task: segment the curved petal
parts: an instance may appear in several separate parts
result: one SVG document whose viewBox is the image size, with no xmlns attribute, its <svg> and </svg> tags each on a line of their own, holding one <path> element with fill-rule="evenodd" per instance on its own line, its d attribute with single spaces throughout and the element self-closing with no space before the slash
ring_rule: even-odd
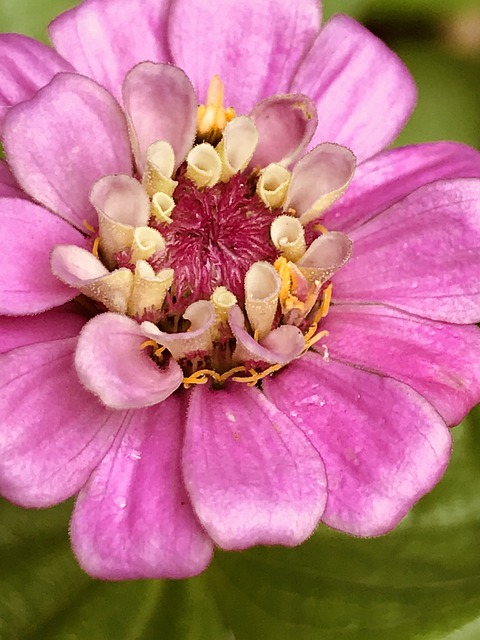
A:
<svg viewBox="0 0 480 640">
<path fill-rule="evenodd" d="M 21 198 L 26 199 L 27 195 L 23 192 L 9 168 L 7 163 L 3 160 L 0 160 L 0 197 L 4 197 Z"/>
<path fill-rule="evenodd" d="M 0 38 L 0 136 L 3 131 L 3 122 L 10 108 L 21 102 L 31 99 L 38 90 L 49 82 L 58 72 L 74 71 L 70 64 L 49 47 L 29 37 L 14 33 L 1 33 Z"/>
<path fill-rule="evenodd" d="M 170 58 L 166 41 L 167 19 L 170 0 L 88 0 L 57 17 L 49 26 L 49 35 L 56 49 L 81 73 L 91 77 L 109 90 L 117 99 L 121 99 L 121 88 L 125 75 L 134 66 L 142 61 L 167 62 Z"/>
<path fill-rule="evenodd" d="M 211 560 L 213 544 L 196 519 L 181 477 L 180 460 L 184 423 L 183 399 L 176 396 L 168 399 L 158 407 L 131 412 L 116 442 L 79 495 L 71 521 L 71 534 L 73 549 L 82 567 L 91 575 L 101 579 L 116 580 L 147 578 L 181 578 L 193 576 L 204 570 Z"/>
<path fill-rule="evenodd" d="M 89 194 L 93 184 L 104 175 L 119 173 L 131 173 L 131 153 L 125 119 L 119 106 L 107 91 L 86 77 L 72 74 L 59 74 L 31 100 L 18 105 L 11 110 L 5 122 L 4 144 L 10 166 L 19 183 L 25 192 L 78 227 L 83 228 L 83 219 L 95 226 L 97 214 L 89 201 Z"/>
<path fill-rule="evenodd" d="M 440 181 L 419 189 L 406 198 L 351 233 L 354 249 L 352 260 L 335 276 L 333 295 L 334 301 L 351 302 L 376 302 L 383 303 L 436 320 L 464 324 L 480 321 L 480 281 L 478 277 L 480 266 L 480 180 L 466 179 L 464 180 Z"/>
<path fill-rule="evenodd" d="M 281 163 L 287 166 L 294 162 L 312 139 L 318 123 L 317 111 L 313 102 L 306 96 L 299 94 L 289 94 L 287 95 L 279 95 L 268 98 L 255 105 L 250 115 L 254 121 L 259 133 L 259 141 L 251 162 L 252 166 L 266 167 L 270 163 Z"/>
<path fill-rule="evenodd" d="M 144 336 L 139 324 L 126 316 L 110 313 L 105 313 L 95 317 L 87 323 L 80 335 L 75 356 L 75 366 L 81 382 L 108 406 L 115 409 L 140 408 L 160 403 L 175 391 L 183 380 L 183 373 L 178 364 L 172 359 L 165 368 L 160 369 L 154 362 L 141 348 Z"/>
<path fill-rule="evenodd" d="M 415 503 L 438 482 L 446 467 L 451 453 L 451 437 L 445 423 L 429 404 L 409 387 L 395 380 L 358 370 L 333 361 L 328 362 L 314 354 L 307 354 L 300 360 L 291 364 L 286 372 L 264 381 L 265 394 L 307 435 L 324 460 L 327 475 L 328 498 L 323 521 L 330 526 L 355 535 L 366 536 L 380 535 L 392 529 Z"/>
<path fill-rule="evenodd" d="M 249 360 L 258 361 L 270 364 L 285 364 L 298 357 L 305 347 L 305 340 L 299 328 L 289 325 L 284 325 L 270 332 L 261 342 L 257 342 L 245 329 L 245 318 L 240 308 L 236 305 L 230 309 L 228 321 L 233 334 L 237 342 L 235 357 L 239 360 Z"/>
<path fill-rule="evenodd" d="M 480 177 L 480 152 L 464 144 L 453 142 L 434 142 L 403 147 L 385 151 L 358 166 L 352 181 L 346 193 L 323 215 L 322 222 L 328 229 L 342 230 L 349 232 L 406 196 L 416 189 L 431 182 L 442 179 Z"/>
<path fill-rule="evenodd" d="M 480 330 L 476 327 L 463 327 L 431 321 L 406 314 L 386 307 L 371 305 L 336 305 L 331 307 L 328 315 L 322 322 L 322 329 L 329 331 L 329 337 L 324 339 L 331 358 L 399 380 L 407 384 L 424 397 L 435 407 L 449 425 L 458 424 L 476 403 L 480 401 Z"/>
<path fill-rule="evenodd" d="M 198 517 L 215 542 L 225 549 L 236 550 L 259 544 L 278 544 L 293 546 L 305 540 L 314 530 L 323 512 L 326 494 L 323 461 L 301 432 L 256 389 L 246 388 L 238 384 L 221 390 L 211 390 L 205 385 L 191 391 L 183 454 L 183 469 L 185 484 Z"/>
<path fill-rule="evenodd" d="M 108 450 L 123 418 L 123 413 L 108 411 L 88 392 L 81 386 L 73 366 L 76 338 L 67 338 L 20 347 L 0 356 L 0 458 L 0 492 L 8 499 L 24 507 L 46 507 L 60 502 L 77 492 L 87 480 L 92 471 Z"/>
<path fill-rule="evenodd" d="M 335 142 L 351 149 L 360 161 L 372 156 L 392 142 L 404 126 L 416 103 L 416 91 L 414 81 L 404 64 L 383 42 L 354 20 L 344 15 L 336 15 L 326 24 L 302 63 L 292 83 L 291 91 L 307 94 L 315 102 L 319 115 L 319 125 L 312 141 L 312 147 L 324 141 Z"/>
<path fill-rule="evenodd" d="M 220 3 L 203 0 L 173 0 L 169 20 L 169 42 L 175 63 L 186 71 L 196 90 L 200 103 L 205 103 L 208 87 L 214 74 L 218 74 L 225 85 L 225 101 L 241 114 L 247 114 L 260 99 L 279 93 L 286 93 L 293 74 L 318 32 L 321 20 L 320 4 L 315 0 L 305 0 L 300 3 L 293 3 L 286 0 L 268 0 L 261 2 L 246 0 L 240 3 L 235 0 L 225 0 Z M 242 79 L 239 83 L 239 72 Z"/>
<path fill-rule="evenodd" d="M 81 329 L 87 320 L 80 312 L 76 313 L 67 308 L 62 307 L 34 316 L 30 315 L 19 318 L 13 317 L 0 316 L 0 354 L 21 347 L 61 339 L 78 335 Z"/>
<path fill-rule="evenodd" d="M 84 240 L 82 235 L 63 220 L 37 205 L 22 199 L 5 198 L 1 200 L 2 230 L 0 236 L 0 313 L 17 315 L 37 313 L 62 304 L 74 298 L 78 293 L 66 286 L 53 275 L 50 268 L 49 255 L 54 246 L 60 242 L 83 244 Z"/>
<path fill-rule="evenodd" d="M 123 99 L 129 121 L 134 152 L 138 169 L 142 173 L 146 160 L 147 149 L 150 145 L 158 141 L 168 142 L 173 147 L 176 167 L 182 163 L 195 140 L 197 124 L 197 100 L 191 82 L 182 70 L 172 65 L 144 62 L 133 68 L 126 77 L 123 87 Z"/>
</svg>

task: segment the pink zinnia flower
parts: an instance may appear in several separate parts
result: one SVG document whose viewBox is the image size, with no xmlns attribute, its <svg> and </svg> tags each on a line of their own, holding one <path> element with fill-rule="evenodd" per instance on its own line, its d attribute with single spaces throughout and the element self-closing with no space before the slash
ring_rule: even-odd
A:
<svg viewBox="0 0 480 640">
<path fill-rule="evenodd" d="M 71 524 L 72 545 L 81 565 L 92 575 L 110 579 L 192 576 L 209 565 L 214 546 L 239 550 L 256 544 L 297 545 L 311 535 L 319 522 L 355 535 L 372 536 L 389 531 L 440 478 L 451 454 L 450 430 L 480 398 L 479 331 L 472 324 L 479 321 L 480 154 L 458 143 L 438 143 L 382 151 L 396 136 L 415 105 L 414 83 L 399 59 L 376 38 L 349 17 L 336 16 L 322 28 L 318 2 L 169 0 L 89 0 L 55 19 L 49 30 L 55 50 L 15 33 L 1 36 L 1 127 L 8 163 L 1 163 L 1 360 L 0 490 L 5 497 L 24 507 L 47 507 L 79 493 Z"/>
</svg>

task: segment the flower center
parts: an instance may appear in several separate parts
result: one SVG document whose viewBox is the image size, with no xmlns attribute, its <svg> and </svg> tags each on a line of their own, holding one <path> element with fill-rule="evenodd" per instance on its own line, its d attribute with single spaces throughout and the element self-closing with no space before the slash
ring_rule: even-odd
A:
<svg viewBox="0 0 480 640">
<path fill-rule="evenodd" d="M 105 176 L 93 186 L 91 200 L 97 211 L 99 223 L 91 253 L 78 247 L 58 246 L 52 254 L 52 270 L 61 280 L 77 288 L 96 305 L 95 313 L 106 311 L 123 314 L 140 323 L 145 340 L 140 346 L 162 368 L 173 358 L 183 370 L 185 386 L 211 380 L 220 385 L 228 379 L 253 385 L 301 355 L 324 336 L 320 324 L 330 305 L 332 275 L 347 262 L 351 254 L 351 241 L 341 233 L 330 232 L 318 225 L 306 236 L 304 226 L 313 220 L 344 191 L 353 173 L 354 157 L 347 149 L 326 143 L 307 155 L 291 173 L 281 162 L 258 167 L 252 159 L 261 140 L 253 119 L 223 108 L 223 86 L 216 75 L 208 93 L 207 105 L 199 106 L 196 141 L 185 158 L 176 158 L 172 146 L 162 139 L 149 146 L 141 179 L 124 175 Z M 316 168 L 324 166 L 317 178 Z"/>
</svg>

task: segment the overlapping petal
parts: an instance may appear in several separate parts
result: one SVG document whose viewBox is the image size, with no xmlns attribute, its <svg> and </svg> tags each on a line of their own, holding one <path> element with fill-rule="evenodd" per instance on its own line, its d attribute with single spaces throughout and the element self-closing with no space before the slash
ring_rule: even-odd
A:
<svg viewBox="0 0 480 640">
<path fill-rule="evenodd" d="M 416 91 L 413 79 L 404 64 L 384 43 L 357 22 L 345 15 L 335 15 L 324 27 L 303 61 L 292 82 L 290 91 L 307 94 L 316 105 L 319 116 L 319 124 L 311 146 L 327 141 L 338 143 L 351 149 L 360 161 L 372 156 L 390 144 L 399 133 L 414 108 L 416 101 Z"/>
<path fill-rule="evenodd" d="M 473 326 L 460 326 L 430 321 L 382 306 L 372 305 L 334 305 L 321 327 L 330 333 L 326 342 L 331 357 L 363 369 L 392 377 L 409 385 L 433 404 L 449 425 L 458 424 L 466 414 L 480 399 L 480 329 Z"/>
<path fill-rule="evenodd" d="M 74 66 L 77 71 L 94 79 L 113 93 L 117 99 L 121 100 L 121 87 L 126 74 L 133 66 L 144 61 L 165 62 L 170 60 L 167 43 L 167 18 L 170 0 L 88 0 L 57 17 L 49 26 L 49 35 L 57 51 Z"/>
<path fill-rule="evenodd" d="M 185 484 L 199 519 L 216 543 L 226 549 L 242 549 L 257 544 L 280 544 L 291 546 L 300 543 L 312 533 L 322 514 L 325 503 L 326 491 L 323 463 L 318 454 L 303 435 L 286 416 L 282 414 L 257 390 L 238 386 L 216 391 L 203 386 L 192 390 L 189 405 L 183 454 L 183 471 Z"/>
<path fill-rule="evenodd" d="M 122 413 L 106 410 L 94 397 L 81 386 L 73 366 L 76 338 L 72 337 L 55 340 L 54 336 L 51 340 L 21 347 L 0 355 L 0 453 L 3 461 L 0 470 L 0 492 L 8 499 L 25 507 L 44 507 L 56 504 L 78 492 L 107 451 L 122 420 Z M 77 330 L 75 323 L 70 323 L 71 333 L 75 334 Z"/>
<path fill-rule="evenodd" d="M 139 324 L 126 316 L 110 313 L 104 313 L 92 319 L 85 327 L 80 335 L 75 356 L 75 364 L 78 375 L 82 383 L 108 406 L 117 409 L 125 409 L 145 407 L 162 402 L 181 384 L 183 377 L 182 370 L 173 359 L 161 370 L 141 348 L 144 336 Z"/>
<path fill-rule="evenodd" d="M 1 198 L 2 233 L 0 237 L 0 312 L 6 314 L 26 314 L 37 313 L 62 304 L 74 298 L 78 293 L 66 286 L 53 275 L 50 269 L 49 255 L 54 246 L 60 242 L 83 244 L 84 238 L 79 232 L 63 220 L 39 206 L 24 199 L 10 198 Z"/>
<path fill-rule="evenodd" d="M 27 196 L 19 186 L 8 165 L 4 160 L 0 160 L 0 197 L 26 198 Z"/>
<path fill-rule="evenodd" d="M 225 84 L 225 102 L 236 109 L 238 114 L 247 114 L 258 101 L 274 94 L 287 92 L 292 76 L 319 30 L 321 18 L 320 5 L 316 0 L 305 0 L 300 3 L 293 3 L 288 0 L 267 0 L 260 2 L 253 0 L 245 0 L 240 3 L 235 0 L 225 0 L 220 3 L 213 3 L 206 0 L 173 0 L 169 20 L 169 42 L 175 64 L 184 69 L 195 87 L 200 103 L 205 103 L 208 86 L 214 74 L 218 74 Z"/>
<path fill-rule="evenodd" d="M 4 120 L 10 108 L 21 102 L 32 98 L 39 89 L 47 84 L 57 73 L 74 71 L 70 64 L 49 47 L 33 39 L 23 35 L 12 33 L 1 33 L 0 38 L 0 133 L 2 133 Z"/>
<path fill-rule="evenodd" d="M 79 495 L 71 523 L 72 545 L 81 565 L 93 576 L 106 579 L 159 578 L 184 578 L 200 573 L 209 563 L 213 549 L 212 543 L 194 515 L 181 478 L 180 462 L 184 415 L 182 398 L 172 397 L 159 406 L 128 413 L 115 443 Z"/>
<path fill-rule="evenodd" d="M 385 151 L 358 166 L 349 188 L 339 201 L 326 211 L 321 222 L 328 228 L 349 232 L 387 208 L 405 197 L 418 188 L 436 180 L 445 179 L 480 177 L 480 152 L 464 144 L 453 142 L 436 142 L 406 146 Z"/>
<path fill-rule="evenodd" d="M 197 100 L 191 82 L 181 69 L 171 65 L 146 62 L 136 66 L 128 73 L 123 86 L 123 98 L 130 125 L 132 142 L 137 165 L 141 173 L 144 168 L 147 149 L 150 144 L 159 141 L 166 141 L 173 147 L 176 167 L 182 163 L 195 140 L 197 121 Z"/>
<path fill-rule="evenodd" d="M 65 73 L 58 75 L 29 101 L 18 105 L 10 111 L 5 123 L 4 144 L 10 166 L 16 178 L 26 193 L 79 228 L 83 228 L 84 218 L 91 224 L 96 223 L 96 213 L 89 201 L 89 193 L 94 183 L 105 175 L 117 173 L 131 173 L 132 167 L 130 147 L 125 119 L 119 106 L 107 91 L 88 78 L 78 75 Z"/>
<path fill-rule="evenodd" d="M 480 266 L 480 181 L 471 179 L 439 181 L 420 189 L 349 234 L 354 244 L 353 259 L 336 275 L 333 295 L 335 300 L 343 302 L 376 302 L 383 303 L 436 320 L 464 324 L 480 321 L 480 282 L 478 277 Z"/>
<path fill-rule="evenodd" d="M 303 431 L 324 460 L 328 486 L 328 500 L 322 520 L 330 526 L 355 535 L 369 536 L 382 534 L 394 527 L 420 497 L 431 489 L 438 481 L 446 468 L 451 453 L 451 440 L 448 428 L 438 414 L 421 396 L 405 385 L 393 379 L 365 372 L 331 360 L 326 362 L 320 355 L 308 354 L 290 365 L 288 370 L 264 382 L 265 393 L 270 400 Z"/>
</svg>

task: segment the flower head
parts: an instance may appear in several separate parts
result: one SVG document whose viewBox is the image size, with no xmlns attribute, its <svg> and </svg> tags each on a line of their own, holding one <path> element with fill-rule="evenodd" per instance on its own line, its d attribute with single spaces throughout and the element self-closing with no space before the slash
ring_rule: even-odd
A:
<svg viewBox="0 0 480 640">
<path fill-rule="evenodd" d="M 71 525 L 72 544 L 81 564 L 93 575 L 111 579 L 192 576 L 208 566 L 214 546 L 238 550 L 257 544 L 297 545 L 311 535 L 319 521 L 357 536 L 388 532 L 442 475 L 450 455 L 449 425 L 458 423 L 480 396 L 477 327 L 463 326 L 479 321 L 478 266 L 480 153 L 456 143 L 440 143 L 381 151 L 395 137 L 414 106 L 415 89 L 407 70 L 383 44 L 347 16 L 336 16 L 321 29 L 317 2 L 223 2 L 220 8 L 202 0 L 124 1 L 119 13 L 116 0 L 88 0 L 51 24 L 53 50 L 22 36 L 7 34 L 0 39 L 3 84 L 2 137 L 8 161 L 1 166 L 2 251 L 1 258 L 2 401 L 0 491 L 20 506 L 48 506 L 79 493 Z"/>
</svg>

